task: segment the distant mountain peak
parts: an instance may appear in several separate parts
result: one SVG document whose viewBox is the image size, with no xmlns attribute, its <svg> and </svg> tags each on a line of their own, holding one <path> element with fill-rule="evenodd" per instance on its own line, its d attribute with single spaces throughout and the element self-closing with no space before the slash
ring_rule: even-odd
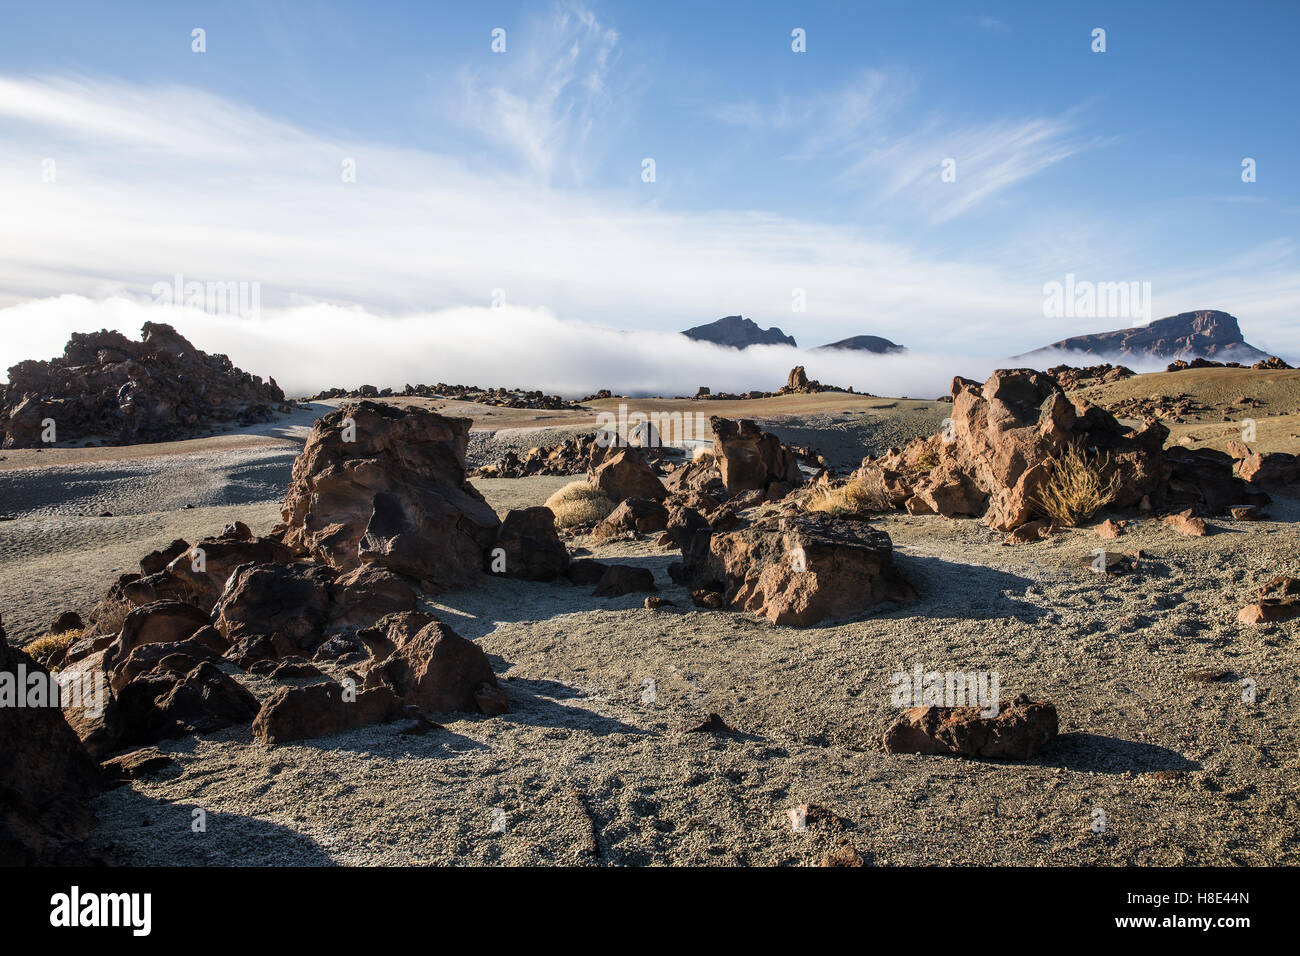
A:
<svg viewBox="0 0 1300 956">
<path fill-rule="evenodd" d="M 1087 354 L 1135 358 L 1171 359 L 1211 358 L 1221 361 L 1253 362 L 1267 357 L 1266 353 L 1245 342 L 1237 318 L 1220 310 L 1197 310 L 1155 320 L 1144 326 L 1071 337 L 1026 354 L 1033 355 L 1049 351 L 1073 351 Z"/>
<path fill-rule="evenodd" d="M 751 320 L 738 315 L 723 317 L 713 322 L 686 330 L 682 333 L 691 339 L 742 349 L 751 345 L 772 344 L 797 347 L 796 339 L 785 334 L 777 327 L 763 329 Z"/>
<path fill-rule="evenodd" d="M 819 349 L 836 349 L 865 351 L 877 354 L 886 354 L 897 353 L 906 351 L 905 347 L 879 336 L 865 334 L 850 337 L 831 343 L 817 347 Z"/>
</svg>

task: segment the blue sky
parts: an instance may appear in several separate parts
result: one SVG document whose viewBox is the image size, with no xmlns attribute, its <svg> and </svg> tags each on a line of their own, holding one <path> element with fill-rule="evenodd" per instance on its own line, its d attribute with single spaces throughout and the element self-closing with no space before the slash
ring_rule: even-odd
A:
<svg viewBox="0 0 1300 956">
<path fill-rule="evenodd" d="M 866 332 L 937 351 L 1004 356 L 1074 334 L 1138 323 L 1136 319 L 1043 317 L 1043 283 L 1064 278 L 1151 282 L 1153 317 L 1203 307 L 1236 313 L 1249 341 L 1300 358 L 1300 137 L 1295 120 L 1300 3 L 967 3 L 914 0 L 876 3 L 473 3 L 176 3 L 7 5 L 0 27 L 0 306 L 72 293 L 93 299 L 143 295 L 163 276 L 260 282 L 269 309 L 331 302 L 377 316 L 484 306 L 497 289 L 515 306 L 572 321 L 646 330 L 680 329 L 737 311 L 794 333 L 803 346 Z M 339 183 L 343 158 L 356 161 L 357 182 Z M 44 159 L 58 164 L 54 187 L 38 178 Z M 506 29 L 506 53 L 491 52 L 491 30 Z M 191 52 L 192 28 L 206 30 L 206 53 Z M 1257 161 L 1257 181 L 1242 183 L 1242 158 Z M 791 51 L 793 28 L 806 30 L 806 53 Z M 1095 27 L 1106 29 L 1106 52 L 1090 50 Z M 940 180 L 944 159 L 955 159 L 956 183 Z M 805 291 L 806 312 L 791 308 L 793 289 Z M 644 158 L 655 159 L 655 181 L 642 181 Z"/>
</svg>

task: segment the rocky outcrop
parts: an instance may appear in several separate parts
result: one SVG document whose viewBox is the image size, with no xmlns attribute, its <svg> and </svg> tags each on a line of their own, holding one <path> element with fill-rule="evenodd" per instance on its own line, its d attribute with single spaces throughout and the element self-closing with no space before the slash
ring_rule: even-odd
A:
<svg viewBox="0 0 1300 956">
<path fill-rule="evenodd" d="M 1268 499 L 1233 475 L 1230 457 L 1215 451 L 1162 448 L 1169 431 L 1164 425 L 1150 420 L 1133 430 L 1122 425 L 1108 412 L 1081 399 L 1070 400 L 1052 376 L 1028 369 L 996 370 L 983 385 L 961 378 L 954 379 L 952 420 L 941 434 L 914 441 L 880 459 L 864 459 L 863 468 L 880 469 L 891 500 L 915 514 L 982 515 L 987 526 L 1009 532 L 1045 515 L 1039 500 L 1058 457 L 1071 445 L 1096 466 L 1103 485 L 1113 483 L 1113 494 L 1105 506 L 1116 509 L 1192 507 L 1209 514 L 1222 513 L 1235 504 L 1264 504 Z"/>
<path fill-rule="evenodd" d="M 776 436 L 761 430 L 754 421 L 744 419 L 737 421 L 711 416 L 710 421 L 713 438 L 713 456 L 727 494 L 733 495 L 754 489 L 779 498 L 803 482 L 796 455 L 783 445 Z"/>
<path fill-rule="evenodd" d="M 1058 732 L 1058 717 L 1056 709 L 1050 702 L 1033 700 L 1026 695 L 1020 695 L 1011 701 L 1001 701 L 997 716 L 985 717 L 976 707 L 950 707 L 928 706 L 905 710 L 884 734 L 883 745 L 886 753 L 937 754 L 957 754 L 972 757 L 1007 760 L 1024 760 L 1032 758 L 1056 737 Z"/>
<path fill-rule="evenodd" d="M 365 401 L 345 406 L 319 419 L 294 465 L 291 484 L 282 509 L 286 529 L 282 538 L 287 546 L 321 563 L 346 572 L 364 563 L 374 563 L 438 589 L 467 585 L 481 573 L 484 555 L 494 541 L 500 520 L 466 478 L 464 465 L 470 419 L 446 417 L 419 407 L 398 408 Z"/>
<path fill-rule="evenodd" d="M 630 533 L 646 534 L 664 530 L 669 524 L 669 510 L 657 501 L 645 498 L 628 498 L 623 501 L 604 519 L 593 528 L 592 535 L 598 541 L 614 539 Z"/>
<path fill-rule="evenodd" d="M 9 645 L 0 624 L 0 836 L 0 866 L 81 865 L 96 862 L 83 845 L 95 822 L 89 801 L 101 788 L 99 769 L 65 719 L 56 701 L 41 706 L 18 706 L 16 695 L 27 695 L 32 677 L 48 683 L 50 674 L 24 652 Z"/>
<path fill-rule="evenodd" d="M 169 325 L 145 322 L 140 343 L 112 330 L 72 335 L 61 357 L 48 361 L 25 360 L 9 368 L 9 384 L 0 386 L 0 446 L 7 448 L 40 447 L 47 419 L 53 419 L 58 443 L 92 438 L 110 445 L 168 441 L 194 437 L 221 423 L 249 424 L 271 420 L 285 398 L 273 379 L 267 381 L 236 368 L 226 356 L 202 353 Z"/>
<path fill-rule="evenodd" d="M 892 544 L 887 533 L 856 520 L 838 519 L 822 514 L 775 515 L 759 519 L 738 530 L 710 536 L 708 560 L 703 568 L 694 569 L 694 581 L 687 579 L 688 586 L 720 592 L 725 606 L 760 614 L 777 624 L 804 627 L 826 619 L 841 619 L 857 615 L 884 602 L 906 603 L 916 599 L 916 592 L 893 565 Z"/>
</svg>

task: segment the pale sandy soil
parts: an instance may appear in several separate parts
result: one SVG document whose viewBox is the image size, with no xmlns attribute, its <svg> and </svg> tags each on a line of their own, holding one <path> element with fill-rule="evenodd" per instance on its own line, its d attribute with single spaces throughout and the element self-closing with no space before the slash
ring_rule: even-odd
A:
<svg viewBox="0 0 1300 956">
<path fill-rule="evenodd" d="M 400 723 L 296 745 L 264 749 L 245 728 L 160 745 L 177 758 L 174 769 L 98 797 L 96 843 L 122 861 L 155 864 L 591 863 L 604 865 L 814 863 L 842 837 L 873 863 L 1256 864 L 1300 862 L 1298 622 L 1245 628 L 1235 620 L 1252 587 L 1279 573 L 1300 574 L 1300 502 L 1278 499 L 1264 523 L 1217 522 L 1218 534 L 1186 539 L 1151 521 L 1107 547 L 1145 552 L 1138 574 L 1106 579 L 1080 565 L 1101 543 L 1089 529 L 1013 549 L 977 522 L 893 515 L 880 520 L 895 542 L 900 567 L 922 595 L 915 605 L 807 630 L 776 627 L 746 615 L 694 609 L 665 573 L 676 554 L 643 540 L 592 547 L 595 557 L 649 566 L 672 609 L 645 611 L 638 596 L 596 600 L 585 587 L 488 579 L 475 589 L 430 596 L 432 609 L 486 650 L 511 700 L 512 714 L 494 718 L 444 715 L 439 730 L 411 736 Z M 271 446 L 190 450 L 189 468 L 169 470 L 171 458 L 123 478 L 85 473 L 87 461 L 26 475 L 0 470 L 0 494 L 36 495 L 18 519 L 0 523 L 0 607 L 12 639 L 28 640 L 65 607 L 86 611 L 110 581 L 148 550 L 179 536 L 192 540 L 238 517 L 260 532 L 278 521 L 278 495 L 252 479 L 230 483 L 238 500 L 200 494 L 248 471 L 269 475 L 283 463 L 233 457 L 284 453 Z M 889 675 L 918 664 L 929 670 L 997 670 L 1004 696 L 1023 691 L 1055 701 L 1063 734 L 1053 749 L 1025 765 L 883 754 L 879 738 L 892 718 Z M 542 502 L 569 477 L 475 482 L 498 511 Z M 840 819 L 793 833 L 784 811 L 800 802 L 824 806 Z M 714 710 L 740 733 L 730 738 L 681 732 Z M 815 409 L 792 429 L 815 427 L 831 441 L 835 413 L 855 409 Z M 150 503 L 190 497 L 199 502 L 192 510 L 151 510 Z M 266 680 L 238 675 L 258 694 L 270 692 Z M 117 518 L 83 517 L 102 501 Z M 1255 702 L 1243 703 L 1241 680 L 1254 681 Z M 191 829 L 195 809 L 206 812 L 206 833 Z M 79 498 L 58 489 L 71 480 L 85 483 Z M 1092 832 L 1097 809 L 1105 813 L 1105 833 Z"/>
</svg>

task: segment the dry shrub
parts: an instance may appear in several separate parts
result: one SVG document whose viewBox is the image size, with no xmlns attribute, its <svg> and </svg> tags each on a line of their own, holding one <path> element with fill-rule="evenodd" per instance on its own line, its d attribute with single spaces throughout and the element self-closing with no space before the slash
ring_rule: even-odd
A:
<svg viewBox="0 0 1300 956">
<path fill-rule="evenodd" d="M 1091 459 L 1079 445 L 1072 443 L 1066 445 L 1051 462 L 1047 479 L 1031 502 L 1056 523 L 1066 527 L 1074 527 L 1085 521 L 1114 499 L 1120 485 L 1120 476 L 1110 468 L 1109 456 Z M 1102 477 L 1107 471 L 1111 472 L 1109 479 Z"/>
<path fill-rule="evenodd" d="M 76 629 L 57 634 L 46 634 L 33 640 L 22 649 L 36 660 L 43 663 L 57 653 L 63 652 L 74 643 L 80 640 L 82 636 L 82 629 Z"/>
<path fill-rule="evenodd" d="M 599 521 L 610 514 L 614 509 L 615 505 L 605 493 L 583 481 L 577 481 L 564 486 L 547 499 L 544 505 L 554 513 L 557 527 L 565 528 Z"/>
<path fill-rule="evenodd" d="M 855 474 L 845 485 L 836 488 L 822 487 L 815 488 L 805 510 L 827 513 L 833 515 L 860 514 L 892 510 L 892 503 L 885 484 L 883 473 L 877 468 L 869 468 Z"/>
</svg>

